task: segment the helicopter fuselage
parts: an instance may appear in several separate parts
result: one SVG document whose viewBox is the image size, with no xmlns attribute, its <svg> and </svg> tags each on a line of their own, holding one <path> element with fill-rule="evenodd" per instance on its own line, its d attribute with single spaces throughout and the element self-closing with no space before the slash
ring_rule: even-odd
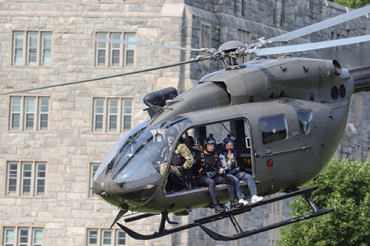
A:
<svg viewBox="0 0 370 246">
<path fill-rule="evenodd" d="M 193 88 L 166 102 L 166 106 L 150 120 L 135 128 L 124 136 L 102 163 L 94 177 L 94 190 L 102 198 L 115 206 L 130 210 L 156 214 L 164 211 L 168 212 L 181 213 L 190 209 L 209 205 L 210 201 L 206 188 L 198 187 L 189 190 L 163 194 L 163 187 L 169 171 L 169 163 L 165 175 L 159 175 L 155 154 L 166 144 L 165 139 L 158 140 L 169 126 L 175 126 L 179 131 L 176 141 L 188 131 L 201 143 L 208 134 L 213 134 L 219 142 L 230 132 L 235 138 L 236 148 L 240 158 L 239 162 L 244 164 L 245 170 L 253 175 L 256 181 L 259 194 L 265 195 L 298 187 L 316 177 L 332 158 L 340 141 L 348 116 L 350 99 L 354 89 L 354 80 L 347 70 L 342 68 L 334 61 L 294 58 L 287 58 L 278 60 L 263 60 L 248 62 L 244 68 L 223 70 L 207 75 Z M 228 195 L 225 185 L 218 185 L 218 199 L 224 203 L 228 202 Z M 243 185 L 244 195 L 249 193 L 247 186 Z"/>
</svg>

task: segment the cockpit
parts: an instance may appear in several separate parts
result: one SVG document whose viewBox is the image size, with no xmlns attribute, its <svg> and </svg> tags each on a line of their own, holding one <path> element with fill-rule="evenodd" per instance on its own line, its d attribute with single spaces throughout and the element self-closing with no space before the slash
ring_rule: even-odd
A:
<svg viewBox="0 0 370 246">
<path fill-rule="evenodd" d="M 148 126 L 149 122 L 145 122 L 131 130 L 130 132 L 120 139 L 120 140 L 108 154 L 107 156 L 99 167 L 94 177 L 95 181 L 104 172 L 112 171 L 111 176 L 112 180 L 124 190 L 127 191 L 141 189 L 156 182 L 162 178 L 162 176 L 159 171 L 159 167 L 158 163 L 162 150 L 167 146 L 167 142 L 164 137 L 164 131 L 170 127 L 176 127 L 181 133 L 184 128 L 192 123 L 188 118 L 177 118 L 170 121 L 152 126 Z M 180 137 L 177 135 L 176 139 Z"/>
</svg>

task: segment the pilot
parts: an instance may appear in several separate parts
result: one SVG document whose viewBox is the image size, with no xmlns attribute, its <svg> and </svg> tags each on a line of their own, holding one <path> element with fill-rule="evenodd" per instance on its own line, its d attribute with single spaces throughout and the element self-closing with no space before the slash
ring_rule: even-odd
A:
<svg viewBox="0 0 370 246">
<path fill-rule="evenodd" d="M 190 173 L 190 170 L 193 165 L 194 160 L 191 152 L 181 137 L 179 141 L 176 145 L 176 147 L 170 163 L 171 164 L 169 173 L 170 174 L 164 185 L 163 189 L 163 193 L 166 194 L 167 190 L 174 191 L 185 189 L 190 189 L 190 180 L 192 176 Z M 178 130 L 174 127 L 169 127 L 165 132 L 165 137 L 167 141 L 167 146 L 162 150 L 161 157 L 160 174 L 164 175 L 165 173 L 170 154 L 174 146 L 174 141 L 178 134 Z"/>
<path fill-rule="evenodd" d="M 215 150 L 216 141 L 211 135 L 204 140 L 204 150 L 197 152 L 195 156 L 195 168 L 198 174 L 197 177 L 197 181 L 199 185 L 207 187 L 214 208 L 216 213 L 217 214 L 225 212 L 225 208 L 219 204 L 217 196 L 216 188 L 216 184 L 228 184 L 228 189 L 230 200 L 230 205 L 231 209 L 240 207 L 244 204 L 239 203 L 235 201 L 235 181 L 231 175 L 225 175 L 225 172 L 217 153 Z"/>
<path fill-rule="evenodd" d="M 237 163 L 237 155 L 234 149 L 234 141 L 229 136 L 223 140 L 222 144 L 224 152 L 219 155 L 221 162 L 225 172 L 233 176 L 238 184 L 236 187 L 236 192 L 238 200 L 239 198 L 239 203 L 243 203 L 245 205 L 249 203 L 244 199 L 245 197 L 241 189 L 239 184 L 239 180 L 244 180 L 247 182 L 251 197 L 251 203 L 256 203 L 264 199 L 262 197 L 257 195 L 257 191 L 256 184 L 253 178 L 249 173 L 241 171 Z"/>
</svg>

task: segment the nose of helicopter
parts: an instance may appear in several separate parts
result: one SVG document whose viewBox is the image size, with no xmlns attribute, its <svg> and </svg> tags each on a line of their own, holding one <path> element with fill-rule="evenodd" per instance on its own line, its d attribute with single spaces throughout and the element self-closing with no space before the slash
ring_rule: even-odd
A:
<svg viewBox="0 0 370 246">
<path fill-rule="evenodd" d="M 105 173 L 101 173 L 99 176 L 94 179 L 93 188 L 94 192 L 101 198 L 107 202 L 115 206 L 122 206 L 123 201 L 119 198 L 125 193 L 123 189 L 120 187 L 111 179 L 109 173 L 107 176 Z M 121 195 L 117 197 L 117 194 Z"/>
</svg>

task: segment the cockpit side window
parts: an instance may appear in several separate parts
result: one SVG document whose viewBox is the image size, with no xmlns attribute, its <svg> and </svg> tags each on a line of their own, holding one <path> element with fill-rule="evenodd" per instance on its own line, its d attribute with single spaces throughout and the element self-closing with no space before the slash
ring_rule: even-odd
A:
<svg viewBox="0 0 370 246">
<path fill-rule="evenodd" d="M 311 110 L 300 110 L 302 111 L 298 111 L 297 113 L 300 129 L 301 134 L 305 135 L 310 133 L 311 123 L 312 121 L 313 115 Z"/>
<path fill-rule="evenodd" d="M 265 144 L 267 144 L 286 139 L 288 138 L 288 128 L 286 119 L 285 115 L 281 114 L 280 115 L 276 115 L 272 116 L 264 117 L 260 119 L 260 124 L 263 142 Z"/>
</svg>

